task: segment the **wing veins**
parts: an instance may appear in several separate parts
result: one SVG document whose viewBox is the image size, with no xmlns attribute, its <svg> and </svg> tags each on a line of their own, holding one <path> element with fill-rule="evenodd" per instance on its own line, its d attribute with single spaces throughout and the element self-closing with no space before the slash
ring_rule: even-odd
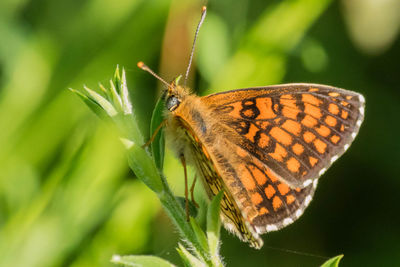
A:
<svg viewBox="0 0 400 267">
<path fill-rule="evenodd" d="M 323 115 L 328 115 L 333 117 L 342 123 L 347 126 L 351 126 L 353 124 L 348 123 L 346 120 L 331 113 L 330 112 L 323 109 L 319 109 L 325 114 Z M 310 114 L 303 112 L 305 111 L 301 111 L 298 113 L 302 113 L 310 116 L 318 120 L 318 121 L 321 120 L 315 117 Z M 294 108 L 288 105 L 282 104 L 281 105 L 288 108 L 289 108 L 293 110 Z M 318 108 L 319 108 L 318 106 L 308 102 L 304 102 L 306 103 Z M 350 112 L 354 114 L 357 112 L 351 111 Z M 296 103 L 297 105 L 297 102 Z"/>
<path fill-rule="evenodd" d="M 322 125 L 328 128 L 334 132 L 335 133 L 341 136 L 342 136 L 342 133 L 338 132 L 335 128 L 332 128 L 334 127 L 327 124 L 323 121 L 317 118 L 316 117 L 306 113 L 302 111 L 298 113 L 301 113 L 305 114 L 315 119 Z M 345 122 L 341 121 L 343 124 L 343 125 L 351 127 L 352 125 L 353 127 L 353 124 L 343 123 Z M 289 106 L 285 106 L 292 109 L 294 109 Z M 312 129 L 311 127 L 307 127 L 308 129 Z M 282 117 L 285 118 L 287 117 Z M 319 133 L 318 135 L 320 135 Z"/>
<path fill-rule="evenodd" d="M 297 155 L 289 149 L 286 149 L 287 151 L 291 153 L 292 157 L 294 155 L 296 159 L 300 162 L 305 166 L 306 166 L 308 171 L 310 170 L 306 164 L 304 164 L 304 162 L 300 159 L 299 159 Z M 269 133 L 268 136 L 284 147 L 286 148 L 287 146 L 280 142 L 271 135 Z M 260 130 L 263 132 L 265 131 L 259 127 L 255 124 L 252 125 L 254 125 Z M 291 133 L 286 131 L 286 130 L 281 127 L 278 127 L 281 129 L 285 131 L 289 134 L 291 134 Z"/>
<path fill-rule="evenodd" d="M 332 100 L 332 98 L 326 95 L 322 94 L 311 94 L 315 96 L 316 95 L 327 100 L 331 103 L 338 104 L 338 103 Z M 352 104 L 354 106 L 361 106 L 357 104 L 361 103 L 359 102 L 361 101 L 350 100 L 343 98 L 339 99 L 337 100 L 339 100 L 347 102 L 350 104 Z M 346 107 L 342 105 L 341 106 L 347 111 L 352 112 L 352 110 L 351 110 Z M 359 94 L 353 95 L 348 94 L 347 96 L 355 96 L 359 97 Z"/>
<path fill-rule="evenodd" d="M 290 134 L 298 141 L 303 145 L 306 147 L 307 147 L 311 146 L 307 143 L 301 138 L 293 134 L 285 129 L 281 127 L 279 128 L 284 131 L 289 134 Z M 321 162 L 322 160 L 322 158 L 320 158 L 319 154 L 316 152 L 311 148 L 308 149 L 315 155 L 313 156 L 316 156 Z M 295 120 L 289 119 L 291 120 L 296 122 Z M 284 118 L 286 118 L 285 116 Z"/>
<path fill-rule="evenodd" d="M 285 98 L 281 98 L 282 95 L 286 95 L 290 94 L 295 95 L 309 94 L 314 96 L 316 97 L 320 97 L 325 99 L 329 102 L 337 105 L 340 104 L 332 100 L 332 98 L 328 96 L 323 94 L 319 94 L 315 92 L 303 91 L 293 91 L 291 92 L 287 91 L 283 92 L 279 91 L 281 92 L 276 92 L 259 95 L 251 98 L 275 98 L 287 100 L 292 100 L 294 99 Z M 349 100 L 342 98 L 340 100 L 348 102 L 349 104 L 353 103 L 354 106 L 360 106 L 357 104 L 361 102 L 350 100 Z M 341 109 L 351 113 L 355 113 L 356 112 L 342 105 L 340 105 Z M 222 105 L 231 105 L 231 104 L 239 102 L 238 100 L 235 100 L 230 102 L 226 102 Z M 355 96 L 357 95 L 353 95 L 347 94 L 351 96 Z M 311 103 L 307 102 L 306 103 L 313 105 Z M 297 102 L 299 100 L 296 100 L 296 104 Z M 262 89 L 264 88 L 259 88 Z M 240 90 L 242 89 L 237 89 Z M 257 89 L 252 89 L 255 90 Z"/>
<path fill-rule="evenodd" d="M 267 168 L 268 168 L 274 172 L 275 175 L 281 179 L 279 180 L 281 180 L 289 185 L 291 185 L 291 183 L 286 181 L 287 180 L 283 178 L 283 176 L 278 174 L 274 171 L 273 170 L 273 168 L 269 167 L 268 164 L 258 158 L 256 154 L 249 150 L 245 150 L 253 157 L 254 157 L 262 163 Z M 275 166 L 278 166 L 282 171 L 283 169 L 283 173 L 285 173 L 285 176 L 292 176 L 286 169 L 282 167 L 278 164 Z M 228 140 L 229 142 L 235 146 L 239 146 L 235 143 L 234 144 L 231 140 Z"/>
<path fill-rule="evenodd" d="M 246 118 L 241 119 L 241 120 L 250 122 L 251 123 L 255 121 L 272 121 L 277 118 L 282 118 L 294 121 L 296 122 L 297 121 L 283 116 L 281 115 L 277 115 L 274 119 L 270 119 L 254 120 L 244 119 Z M 309 147 L 310 145 L 304 142 L 303 139 L 289 132 L 285 129 L 281 127 L 278 127 L 281 129 L 289 134 L 290 134 L 296 138 L 296 140 L 300 141 L 304 146 Z M 314 157 L 315 156 L 321 161 L 323 160 L 315 150 L 311 148 L 308 149 L 313 153 Z M 326 139 L 324 138 L 322 139 L 330 144 L 332 144 Z M 255 124 L 253 123 L 258 129 L 262 130 L 264 130 L 260 128 Z M 315 132 L 314 130 L 313 133 L 317 134 L 319 136 L 321 135 Z M 341 135 L 341 134 L 335 131 L 337 134 Z M 306 128 L 309 129 L 309 127 Z M 269 133 L 268 136 L 270 136 Z M 327 127 L 329 127 L 328 125 Z"/>
<path fill-rule="evenodd" d="M 292 94 L 308 94 L 312 95 L 316 97 L 320 97 L 326 100 L 330 103 L 332 103 L 340 106 L 340 108 L 350 113 L 354 113 L 356 112 L 348 108 L 343 105 L 332 100 L 330 97 L 323 94 L 312 94 L 312 92 L 298 92 Z M 353 102 L 352 106 L 358 106 L 355 104 L 360 103 L 356 101 L 351 101 L 346 99 L 340 99 L 341 101 L 345 101 L 351 104 L 351 102 Z M 281 97 L 280 99 L 288 100 L 292 100 L 294 99 L 284 98 Z M 308 102 L 304 102 L 317 107 L 319 107 L 309 102 Z M 297 104 L 299 100 L 296 100 L 296 104 Z"/>
</svg>

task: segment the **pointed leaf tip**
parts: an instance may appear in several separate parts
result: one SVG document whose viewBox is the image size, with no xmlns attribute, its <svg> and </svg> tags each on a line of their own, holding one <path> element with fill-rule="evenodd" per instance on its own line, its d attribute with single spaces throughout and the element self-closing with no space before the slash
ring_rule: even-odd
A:
<svg viewBox="0 0 400 267">
<path fill-rule="evenodd" d="M 123 67 L 122 71 L 121 90 L 121 96 L 123 105 L 123 109 L 125 114 L 132 114 L 132 106 L 131 102 L 129 98 L 129 93 L 127 85 L 126 78 L 125 70 Z"/>
<path fill-rule="evenodd" d="M 106 116 L 106 114 L 104 110 L 95 100 L 81 92 L 72 88 L 69 88 L 69 90 L 75 94 L 84 101 L 87 106 L 97 115 L 100 117 Z"/>
<path fill-rule="evenodd" d="M 101 95 L 85 86 L 84 87 L 85 91 L 86 90 L 89 95 L 88 97 L 93 101 L 103 108 L 110 117 L 113 117 L 117 115 L 118 113 L 111 103 L 102 96 Z"/>
<path fill-rule="evenodd" d="M 340 262 L 344 255 L 343 254 L 336 256 L 328 260 L 320 266 L 323 267 L 337 267 L 339 266 L 339 262 Z"/>
<path fill-rule="evenodd" d="M 123 110 L 123 107 L 121 98 L 119 94 L 119 92 L 116 87 L 117 86 L 119 86 L 116 84 L 111 80 L 110 81 L 110 89 L 112 100 L 114 104 L 115 108 L 116 106 L 118 110 Z"/>
</svg>

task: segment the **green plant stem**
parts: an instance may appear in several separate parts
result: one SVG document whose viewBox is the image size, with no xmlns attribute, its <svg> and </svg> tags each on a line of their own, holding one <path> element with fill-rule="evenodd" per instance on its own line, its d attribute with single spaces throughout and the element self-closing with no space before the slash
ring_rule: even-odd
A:
<svg viewBox="0 0 400 267">
<path fill-rule="evenodd" d="M 122 115 L 113 118 L 121 132 L 122 136 L 126 136 L 127 143 L 126 146 L 128 154 L 128 162 L 130 167 L 134 172 L 150 189 L 156 193 L 165 210 L 174 223 L 185 240 L 190 244 L 201 259 L 211 267 L 212 263 L 209 258 L 208 252 L 203 249 L 190 225 L 186 220 L 186 215 L 183 209 L 171 191 L 165 178 L 158 171 L 153 159 L 152 159 L 147 151 L 141 147 L 144 143 L 137 126 L 134 126 L 135 122 L 131 116 Z M 139 139 L 139 145 L 135 140 Z"/>
<path fill-rule="evenodd" d="M 163 184 L 164 188 L 163 192 L 158 196 L 163 206 L 178 228 L 179 230 L 186 240 L 188 242 L 193 246 L 196 252 L 201 259 L 210 266 L 213 266 L 209 258 L 208 252 L 204 251 L 194 232 L 189 223 L 186 219 L 186 215 L 182 207 L 173 194 L 168 185 L 164 177 L 162 177 Z"/>
</svg>

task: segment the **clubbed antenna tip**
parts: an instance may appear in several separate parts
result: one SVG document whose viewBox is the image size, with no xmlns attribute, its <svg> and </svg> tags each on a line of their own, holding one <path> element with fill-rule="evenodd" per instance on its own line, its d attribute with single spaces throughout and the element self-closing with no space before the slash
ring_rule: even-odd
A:
<svg viewBox="0 0 400 267">
<path fill-rule="evenodd" d="M 137 65 L 140 69 L 144 69 L 142 68 L 146 65 L 141 61 L 140 60 L 137 64 Z"/>
<path fill-rule="evenodd" d="M 163 79 L 154 72 L 146 65 L 141 61 L 140 60 L 137 64 L 138 67 L 143 70 L 148 72 L 163 83 L 168 87 L 170 87 L 170 85 Z"/>
</svg>

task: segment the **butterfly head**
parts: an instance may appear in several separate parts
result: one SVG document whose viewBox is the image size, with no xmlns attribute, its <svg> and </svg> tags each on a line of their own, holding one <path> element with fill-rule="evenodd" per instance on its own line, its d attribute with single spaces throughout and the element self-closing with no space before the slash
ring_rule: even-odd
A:
<svg viewBox="0 0 400 267">
<path fill-rule="evenodd" d="M 169 85 L 164 94 L 164 97 L 167 109 L 172 112 L 176 109 L 189 93 L 187 89 L 179 85 L 179 80 L 180 80 L 182 76 L 180 75 L 172 82 Z"/>
<path fill-rule="evenodd" d="M 163 79 L 156 74 L 146 65 L 142 62 L 138 62 L 137 66 L 142 69 L 150 73 L 151 74 L 163 83 L 167 87 L 164 91 L 163 93 L 163 97 L 166 102 L 166 106 L 168 110 L 172 112 L 176 109 L 189 93 L 190 92 L 186 88 L 179 85 L 179 82 L 182 76 L 180 75 L 169 84 Z"/>
</svg>

